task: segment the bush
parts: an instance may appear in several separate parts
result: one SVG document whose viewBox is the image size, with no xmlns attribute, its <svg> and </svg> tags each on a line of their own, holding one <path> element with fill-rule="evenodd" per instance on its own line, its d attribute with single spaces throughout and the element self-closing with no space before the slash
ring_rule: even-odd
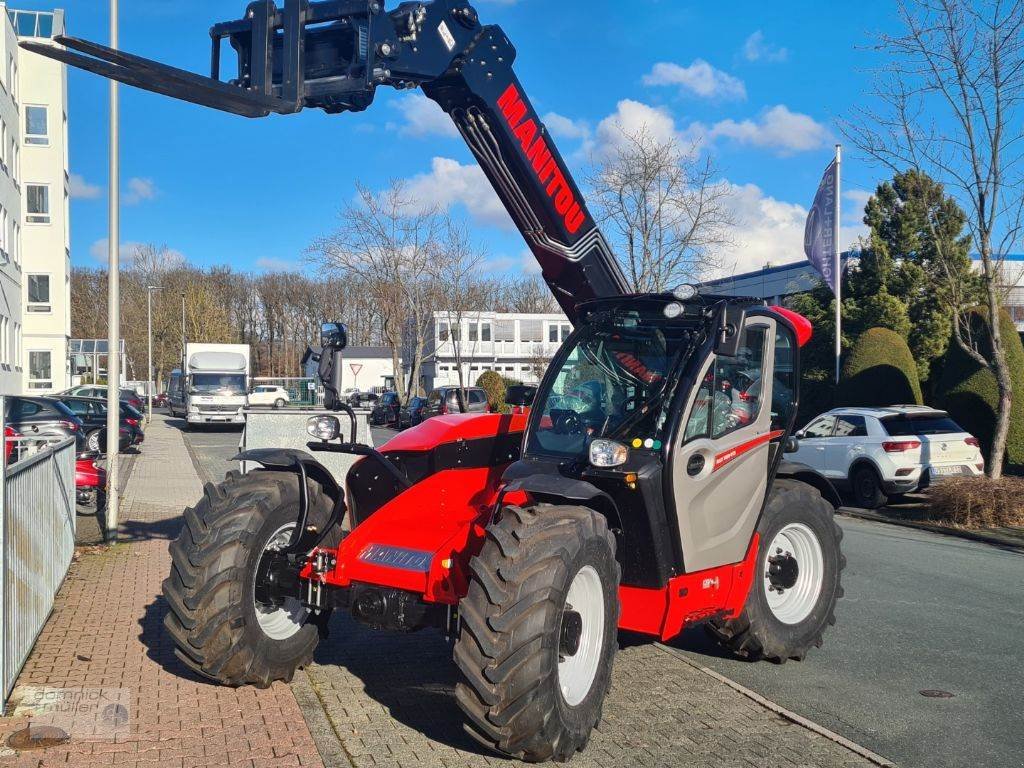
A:
<svg viewBox="0 0 1024 768">
<path fill-rule="evenodd" d="M 1024 526 L 1024 479 L 1013 477 L 1005 477 L 999 480 L 993 480 L 986 477 L 945 479 L 927 490 L 931 505 L 931 517 L 945 524 L 965 528 Z"/>
<path fill-rule="evenodd" d="M 502 376 L 496 372 L 492 371 L 484 371 L 478 378 L 475 385 L 485 390 L 490 408 L 492 412 L 499 412 L 505 401 L 506 385 Z"/>
<path fill-rule="evenodd" d="M 885 328 L 875 327 L 867 330 L 858 338 L 844 364 L 837 394 L 837 405 L 871 407 L 898 404 L 919 404 L 923 403 L 916 362 L 906 342 L 898 333 Z"/>
<path fill-rule="evenodd" d="M 984 455 L 988 456 L 991 450 L 998 399 L 998 389 L 994 374 L 961 350 L 954 339 L 949 345 L 937 391 L 937 403 L 943 408 L 966 430 L 979 439 Z M 1024 346 L 1008 313 L 1001 313 L 1001 330 L 1014 392 L 1006 450 L 1006 462 L 1011 468 L 1024 466 Z M 969 319 L 973 338 L 984 341 L 987 337 L 987 314 L 982 308 L 972 311 Z M 979 349 L 986 358 L 991 354 L 984 342 Z"/>
</svg>

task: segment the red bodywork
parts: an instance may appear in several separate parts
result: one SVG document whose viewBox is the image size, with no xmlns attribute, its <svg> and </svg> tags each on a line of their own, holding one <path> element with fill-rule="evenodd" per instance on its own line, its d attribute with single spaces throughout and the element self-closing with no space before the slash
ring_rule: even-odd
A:
<svg viewBox="0 0 1024 768">
<path fill-rule="evenodd" d="M 19 437 L 21 437 L 20 433 L 9 426 L 4 426 L 4 463 L 9 465 L 14 446 L 14 440 Z"/>
<path fill-rule="evenodd" d="M 80 458 L 76 460 L 75 472 L 76 490 L 96 490 L 105 487 L 106 483 L 106 470 L 96 466 L 95 458 Z"/>
<path fill-rule="evenodd" d="M 507 464 L 492 467 L 442 470 L 425 478 L 386 503 L 350 532 L 338 548 L 335 568 L 323 576 L 323 583 L 337 587 L 350 587 L 354 582 L 405 590 L 422 595 L 427 603 L 455 605 L 468 593 L 469 560 L 481 550 L 487 526 L 499 496 L 502 476 Z M 713 616 L 726 618 L 738 616 L 746 600 L 755 568 L 758 541 L 755 534 L 743 562 L 674 577 L 662 590 L 620 586 L 620 628 L 669 639 L 689 624 Z M 434 417 L 396 436 L 381 449 L 384 453 L 427 451 L 443 444 L 524 432 L 527 419 L 525 415 L 467 414 Z M 373 544 L 422 555 L 429 564 L 410 568 L 394 567 L 367 562 L 361 557 Z M 525 493 L 509 493 L 502 503 L 523 504 L 530 501 Z M 309 579 L 313 570 L 307 565 L 301 576 Z"/>
</svg>

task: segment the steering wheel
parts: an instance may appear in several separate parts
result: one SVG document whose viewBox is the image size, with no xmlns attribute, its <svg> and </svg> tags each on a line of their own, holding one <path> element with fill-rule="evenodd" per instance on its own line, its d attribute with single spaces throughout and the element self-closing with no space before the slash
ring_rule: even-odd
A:
<svg viewBox="0 0 1024 768">
<path fill-rule="evenodd" d="M 553 410 L 551 414 L 553 425 L 553 432 L 560 434 L 584 434 L 584 426 L 579 414 L 571 410 Z"/>
</svg>

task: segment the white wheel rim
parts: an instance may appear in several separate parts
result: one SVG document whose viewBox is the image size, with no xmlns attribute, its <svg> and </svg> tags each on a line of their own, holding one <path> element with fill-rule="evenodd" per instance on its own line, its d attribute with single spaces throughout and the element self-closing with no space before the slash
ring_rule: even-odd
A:
<svg viewBox="0 0 1024 768">
<path fill-rule="evenodd" d="M 603 645 L 605 617 L 604 606 L 604 596 L 600 577 L 593 567 L 588 565 L 581 569 L 573 579 L 566 597 L 566 607 L 580 614 L 582 625 L 578 650 L 573 656 L 560 657 L 558 665 L 558 680 L 562 695 L 568 705 L 575 706 L 582 702 L 591 689 L 598 669 Z"/>
<path fill-rule="evenodd" d="M 815 533 L 807 526 L 801 523 L 791 523 L 780 530 L 773 539 L 766 553 L 763 579 L 765 596 L 769 607 L 777 619 L 785 624 L 796 624 L 804 620 L 812 611 L 821 593 L 824 580 L 824 559 L 821 545 Z M 790 587 L 779 587 L 770 576 L 771 559 L 776 557 L 786 558 L 790 557 L 795 560 L 798 571 L 795 581 Z"/>
<path fill-rule="evenodd" d="M 280 641 L 292 637 L 304 626 L 309 615 L 309 610 L 303 607 L 298 599 L 290 597 L 286 598 L 280 607 L 267 607 L 256 600 L 254 584 L 253 603 L 259 625 L 264 634 L 271 639 Z M 263 553 L 279 550 L 286 546 L 296 523 L 288 523 L 278 529 L 271 535 L 263 549 Z"/>
</svg>

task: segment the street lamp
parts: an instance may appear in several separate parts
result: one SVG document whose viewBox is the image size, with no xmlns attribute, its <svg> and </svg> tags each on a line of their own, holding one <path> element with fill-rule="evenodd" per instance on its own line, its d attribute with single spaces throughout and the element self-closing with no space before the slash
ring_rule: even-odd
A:
<svg viewBox="0 0 1024 768">
<path fill-rule="evenodd" d="M 117 82 L 112 79 L 109 85 L 109 202 L 108 305 L 108 345 L 106 445 L 107 467 L 106 538 L 116 543 L 118 534 L 120 500 L 119 495 L 120 399 L 120 344 L 119 227 L 119 192 L 120 188 L 119 165 L 119 106 Z M 118 0 L 110 0 L 110 48 L 118 49 Z"/>
<path fill-rule="evenodd" d="M 148 404 L 147 423 L 151 423 L 152 419 L 154 387 L 153 354 L 152 315 L 152 296 L 154 291 L 162 290 L 160 286 L 147 286 L 148 339 Z"/>
</svg>

